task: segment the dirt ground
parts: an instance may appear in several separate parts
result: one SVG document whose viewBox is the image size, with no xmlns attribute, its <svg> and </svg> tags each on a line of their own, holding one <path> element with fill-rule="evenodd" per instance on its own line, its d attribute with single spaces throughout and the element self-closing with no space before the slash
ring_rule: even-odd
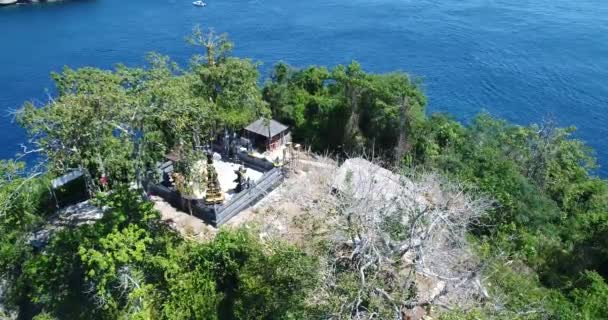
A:
<svg viewBox="0 0 608 320">
<path fill-rule="evenodd" d="M 308 201 L 298 198 L 304 193 L 309 194 L 312 189 L 324 189 L 319 183 L 327 170 L 333 170 L 335 166 L 324 161 L 320 161 L 309 158 L 305 158 L 289 173 L 287 179 L 277 188 L 252 207 L 244 210 L 226 223 L 222 228 L 234 228 L 245 227 L 259 229 L 261 239 L 270 236 L 275 237 L 290 234 L 293 242 L 299 242 L 303 239 L 296 239 L 292 235 L 303 233 L 293 229 L 301 227 L 293 221 L 303 220 L 314 221 L 314 217 L 303 217 L 309 213 L 305 207 Z M 157 197 L 152 197 L 156 209 L 160 211 L 162 219 L 169 222 L 180 234 L 189 239 L 202 242 L 211 240 L 217 234 L 218 229 L 203 222 L 202 220 L 174 208 L 162 199 Z M 218 177 L 223 190 L 228 191 L 237 185 L 232 181 L 237 178 L 233 170 L 237 170 L 239 165 L 233 163 L 215 160 L 214 164 L 218 172 Z M 259 179 L 263 173 L 247 168 L 247 174 L 252 180 Z M 310 227 L 314 224 L 308 223 L 304 228 Z"/>
<path fill-rule="evenodd" d="M 243 211 L 226 223 L 225 227 L 245 227 L 256 228 L 259 232 L 261 238 L 280 238 L 295 244 L 302 244 L 306 241 L 305 236 L 324 232 L 327 220 L 327 216 L 317 210 L 315 202 L 327 195 L 329 190 L 328 185 L 329 179 L 336 168 L 335 163 L 322 159 L 308 159 L 302 159 L 289 171 L 284 182 L 254 206 Z"/>
<path fill-rule="evenodd" d="M 225 224 L 221 228 L 247 228 L 257 233 L 262 241 L 279 239 L 297 246 L 311 254 L 317 254 L 315 245 L 321 239 L 332 239 L 336 241 L 347 241 L 348 239 L 336 238 L 336 229 L 331 229 L 341 221 L 335 207 L 336 197 L 333 192 L 338 171 L 337 163 L 321 158 L 302 157 L 288 167 L 289 171 L 283 183 L 252 207 L 244 210 Z M 202 242 L 211 241 L 219 230 L 206 224 L 202 220 L 176 210 L 160 199 L 154 199 L 155 207 L 161 212 L 163 220 L 167 221 L 187 239 Z M 449 283 L 421 269 L 416 275 L 415 280 L 419 301 L 433 301 L 442 296 L 450 287 Z M 408 274 L 414 266 L 414 256 L 403 255 L 403 267 L 399 274 Z M 231 173 L 238 168 L 228 164 L 221 168 L 225 173 Z M 423 189 L 432 195 L 442 194 L 429 189 Z M 446 296 L 448 302 L 455 295 Z"/>
<path fill-rule="evenodd" d="M 213 239 L 218 230 L 215 228 L 205 223 L 201 219 L 183 212 L 179 211 L 159 197 L 153 196 L 151 200 L 154 202 L 154 206 L 161 214 L 161 219 L 166 222 L 167 222 L 185 238 L 196 241 L 203 242 Z"/>
<path fill-rule="evenodd" d="M 159 197 L 152 197 L 155 207 L 161 214 L 161 219 L 167 222 L 184 237 L 191 240 L 202 242 L 211 240 L 217 233 L 219 229 L 207 224 L 200 219 L 187 213 L 178 210 Z M 236 186 L 236 181 L 237 176 L 235 172 L 241 166 L 235 163 L 216 159 L 213 164 L 218 174 L 218 179 L 227 202 L 234 194 L 233 190 Z M 246 168 L 246 176 L 253 181 L 259 180 L 264 173 L 250 168 Z M 231 225 L 233 227 L 238 227 L 239 223 L 237 222 Z"/>
</svg>

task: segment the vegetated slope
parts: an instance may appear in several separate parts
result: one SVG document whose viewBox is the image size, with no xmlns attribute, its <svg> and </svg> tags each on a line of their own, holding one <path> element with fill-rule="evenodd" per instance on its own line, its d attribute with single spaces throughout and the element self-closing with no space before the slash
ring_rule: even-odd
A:
<svg viewBox="0 0 608 320">
<path fill-rule="evenodd" d="M 467 231 L 484 215 L 491 204 L 490 200 L 466 191 L 462 187 L 435 174 L 425 174 L 413 179 L 394 173 L 362 158 L 350 158 L 339 167 L 328 159 L 291 164 L 296 167 L 284 184 L 251 212 L 246 220 L 237 222 L 259 231 L 265 241 L 279 240 L 290 242 L 301 247 L 308 254 L 319 257 L 321 282 L 309 297 L 311 305 L 318 309 L 319 314 L 332 315 L 339 318 L 359 317 L 400 318 L 414 312 L 430 313 L 430 306 L 438 307 L 432 312 L 442 314 L 446 309 L 488 307 L 496 302 L 488 294 L 483 274 L 486 266 L 477 256 L 473 247 L 467 240 Z"/>
<path fill-rule="evenodd" d="M 191 41 L 205 48 L 205 58 L 195 58 L 190 66 L 181 68 L 165 57 L 152 54 L 149 68 L 118 67 L 113 71 L 85 68 L 54 75 L 59 95 L 42 107 L 29 103 L 16 116 L 31 137 L 24 151 L 41 153 L 45 170 L 26 170 L 21 162 L 2 161 L 0 165 L 0 266 L 4 307 L 24 318 L 95 319 L 196 319 L 383 318 L 404 317 L 417 306 L 436 305 L 433 316 L 452 318 L 603 319 L 607 313 L 608 287 L 605 282 L 608 251 L 608 188 L 606 181 L 593 175 L 593 154 L 583 143 L 571 138 L 571 129 L 558 128 L 551 122 L 522 128 L 483 114 L 466 126 L 445 115 L 425 115 L 425 98 L 416 82 L 404 73 L 368 74 L 356 63 L 331 69 L 316 67 L 297 69 L 279 63 L 262 89 L 258 84 L 258 71 L 252 62 L 230 56 L 227 38 L 195 31 Z M 291 125 L 296 141 L 339 160 L 366 152 L 392 171 L 369 169 L 362 180 L 356 177 L 357 160 L 345 172 L 321 175 L 319 189 L 306 180 L 324 169 L 309 169 L 303 181 L 290 186 L 292 205 L 275 206 L 265 238 L 250 229 L 221 231 L 213 241 L 202 244 L 185 240 L 161 221 L 152 204 L 128 188 L 178 144 L 190 150 L 224 130 L 235 131 L 259 115 L 272 116 Z M 97 194 L 96 203 L 107 210 L 104 218 L 94 224 L 62 229 L 40 253 L 28 243 L 28 238 L 54 211 L 48 180 L 77 167 L 90 172 L 89 188 Z"/>
</svg>

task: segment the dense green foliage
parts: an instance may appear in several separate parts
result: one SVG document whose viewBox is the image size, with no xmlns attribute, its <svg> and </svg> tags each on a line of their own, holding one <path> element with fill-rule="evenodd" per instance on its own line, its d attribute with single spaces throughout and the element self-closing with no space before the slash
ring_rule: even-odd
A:
<svg viewBox="0 0 608 320">
<path fill-rule="evenodd" d="M 269 115 L 293 127 L 294 139 L 318 151 L 342 156 L 370 150 L 389 164 L 407 172 L 438 171 L 496 200 L 493 209 L 474 229 L 471 240 L 485 264 L 490 294 L 501 299 L 501 307 L 443 313 L 444 319 L 605 319 L 608 313 L 608 183 L 593 175 L 594 161 L 591 149 L 572 137 L 573 130 L 558 128 L 551 124 L 519 126 L 482 114 L 466 126 L 445 115 L 425 115 L 426 100 L 417 83 L 404 73 L 368 74 L 356 62 L 329 70 L 323 67 L 293 68 L 279 62 L 263 87 L 259 88 L 257 66 L 250 61 L 229 56 L 232 44 L 224 37 L 196 29 L 188 42 L 205 49 L 205 57 L 194 56 L 190 66 L 184 70 L 164 56 L 150 55 L 150 68 L 117 67 L 112 71 L 86 68 L 53 74 L 59 96 L 42 107 L 27 103 L 18 115 L 18 121 L 28 132 L 35 149 L 42 153 L 48 169 L 44 174 L 27 173 L 22 162 L 0 161 L 0 281 L 6 306 L 20 311 L 21 318 L 52 319 L 274 319 L 329 318 L 321 306 L 308 304 L 309 294 L 318 286 L 317 259 L 288 244 L 258 240 L 249 230 L 221 231 L 212 242 L 202 244 L 186 241 L 161 222 L 151 203 L 125 186 L 137 180 L 169 151 L 177 147 L 188 149 L 209 143 L 220 131 L 237 130 L 252 119 Z M 106 210 L 103 220 L 56 231 L 49 244 L 37 252 L 29 243 L 30 232 L 39 229 L 54 210 L 47 176 L 55 176 L 80 167 L 90 174 L 91 191 L 100 191 L 95 201 Z M 335 297 L 357 295 L 355 278 L 344 268 L 334 289 L 340 291 Z M 100 177 L 109 177 L 109 186 L 101 186 Z"/>
<path fill-rule="evenodd" d="M 523 127 L 508 124 L 481 114 L 470 126 L 465 127 L 443 116 L 434 116 L 430 118 L 416 144 L 412 164 L 440 169 L 461 180 L 466 181 L 494 197 L 498 204 L 489 217 L 486 227 L 480 228 L 480 234 L 491 239 L 498 247 L 505 246 L 504 251 L 516 253 L 532 266 L 540 271 L 544 282 L 552 286 L 565 285 L 585 269 L 606 273 L 608 206 L 608 186 L 606 181 L 595 177 L 590 173 L 594 166 L 590 150 L 579 141 L 569 138 L 572 130 L 556 128 L 550 125 L 542 127 L 535 126 Z M 567 261 L 579 261 L 572 265 Z"/>
<path fill-rule="evenodd" d="M 182 69 L 165 57 L 152 53 L 148 58 L 151 68 L 129 68 L 120 65 L 113 71 L 85 68 L 73 70 L 66 67 L 63 72 L 53 74 L 59 95 L 45 106 L 37 107 L 28 102 L 18 115 L 18 121 L 27 131 L 36 150 L 40 151 L 49 161 L 48 166 L 52 173 L 61 174 L 75 168 L 87 169 L 95 186 L 102 176 L 108 177 L 110 184 L 131 182 L 133 177 L 163 158 L 170 150 L 181 145 L 188 148 L 208 144 L 220 129 L 237 129 L 254 119 L 267 113 L 266 105 L 257 86 L 258 76 L 257 68 L 251 61 L 227 56 L 229 47 L 224 37 L 218 38 L 213 34 L 203 37 L 196 28 L 194 35 L 201 38 L 193 44 L 208 40 L 206 60 L 196 56 L 188 68 Z"/>
<path fill-rule="evenodd" d="M 278 243 L 262 243 L 245 230 L 223 231 L 210 243 L 202 244 L 185 241 L 161 222 L 151 203 L 134 193 L 122 188 L 109 196 L 98 196 L 99 205 L 108 208 L 105 217 L 96 223 L 63 230 L 54 235 L 51 242 L 41 254 L 30 254 L 21 265 L 22 270 L 13 270 L 15 290 L 8 293 L 25 315 L 37 309 L 61 319 L 152 319 L 252 319 L 285 318 L 300 311 L 308 290 L 314 286 L 316 277 L 313 271 L 316 261 L 295 248 Z M 2 256 L 3 266 L 10 257 Z"/>
<path fill-rule="evenodd" d="M 426 98 L 408 76 L 402 73 L 379 75 L 365 73 L 358 63 L 354 62 L 347 66 L 338 66 L 330 71 L 323 67 L 311 67 L 301 70 L 295 70 L 281 63 L 276 66 L 269 81 L 263 89 L 264 97 L 269 103 L 274 118 L 293 126 L 296 139 L 319 150 L 328 151 L 359 152 L 374 148 L 389 156 L 399 147 L 403 149 L 398 152 L 407 152 L 410 147 L 409 138 L 413 127 L 424 119 Z"/>
<path fill-rule="evenodd" d="M 22 284 L 19 280 L 19 275 L 25 262 L 32 257 L 32 250 L 27 241 L 27 233 L 33 230 L 34 226 L 41 222 L 49 212 L 49 201 L 48 182 L 45 177 L 37 175 L 28 177 L 24 175 L 25 167 L 24 163 L 2 160 L 0 165 L 0 277 L 10 285 L 3 289 L 8 292 L 8 303 L 15 304 L 21 302 L 18 293 Z M 2 317 L 2 310 L 0 310 L 0 317 Z"/>
</svg>

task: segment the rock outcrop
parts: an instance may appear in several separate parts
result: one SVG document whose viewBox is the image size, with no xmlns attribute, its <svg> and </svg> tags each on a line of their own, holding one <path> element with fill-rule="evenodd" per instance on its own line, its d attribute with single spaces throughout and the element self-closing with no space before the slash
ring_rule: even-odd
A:
<svg viewBox="0 0 608 320">
<path fill-rule="evenodd" d="M 20 3 L 35 3 L 52 2 L 56 2 L 61 0 L 0 0 L 0 6 L 17 4 Z"/>
<path fill-rule="evenodd" d="M 19 1 L 15 0 L 0 0 L 0 6 L 3 5 L 8 5 L 15 4 Z"/>
</svg>

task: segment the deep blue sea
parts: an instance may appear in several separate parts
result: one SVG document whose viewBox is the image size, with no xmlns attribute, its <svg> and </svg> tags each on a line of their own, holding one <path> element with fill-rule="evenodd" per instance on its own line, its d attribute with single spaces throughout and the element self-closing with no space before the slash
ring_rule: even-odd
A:
<svg viewBox="0 0 608 320">
<path fill-rule="evenodd" d="M 43 103 L 54 90 L 48 74 L 67 65 L 74 67 L 91 66 L 109 68 L 119 61 L 131 66 L 142 65 L 146 52 L 157 51 L 185 63 L 195 50 L 185 44 L 184 38 L 195 24 L 228 33 L 236 45 L 235 54 L 262 62 L 262 77 L 266 76 L 273 63 L 282 60 L 296 66 L 341 64 L 356 59 L 369 71 L 380 72 L 402 70 L 422 79 L 431 111 L 448 111 L 464 122 L 483 110 L 523 125 L 551 117 L 564 126 L 574 125 L 579 128 L 577 136 L 596 149 L 603 176 L 608 176 L 608 2 L 604 0 L 309 0 L 209 0 L 206 8 L 193 7 L 190 0 L 73 0 L 60 3 L 0 7 L 0 112 L 18 108 L 26 99 Z M 26 137 L 7 117 L 0 117 L 0 159 L 12 156 Z"/>
</svg>

